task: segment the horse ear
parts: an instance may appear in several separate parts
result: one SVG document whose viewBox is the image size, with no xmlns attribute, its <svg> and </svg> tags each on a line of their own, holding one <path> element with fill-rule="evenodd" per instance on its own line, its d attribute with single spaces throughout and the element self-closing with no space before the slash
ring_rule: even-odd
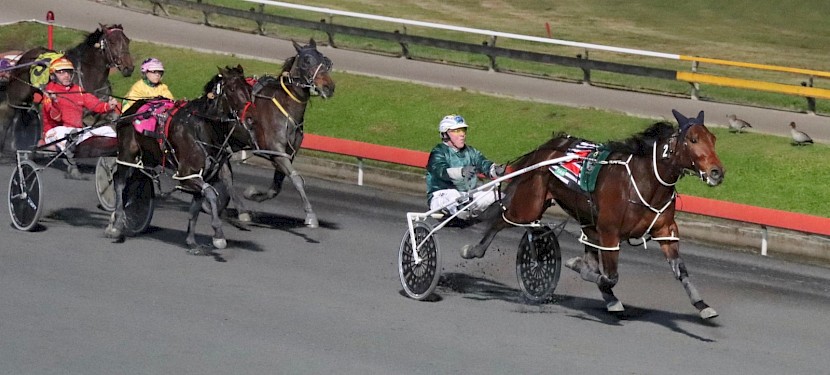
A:
<svg viewBox="0 0 830 375">
<path fill-rule="evenodd" d="M 704 111 L 700 111 L 695 121 L 696 124 L 704 124 Z"/>
<path fill-rule="evenodd" d="M 679 125 L 682 127 L 689 122 L 689 119 L 684 116 L 677 111 L 673 109 L 672 112 Z"/>
<path fill-rule="evenodd" d="M 311 37 L 308 45 L 313 48 L 316 48 L 316 41 L 312 38 Z"/>
<path fill-rule="evenodd" d="M 293 45 L 296 51 L 299 52 L 300 52 L 301 49 L 303 47 L 299 45 L 296 41 L 292 40 Z"/>
<path fill-rule="evenodd" d="M 238 64 L 236 68 L 241 71 L 242 71 L 244 70 L 242 66 L 240 65 L 242 64 Z"/>
</svg>

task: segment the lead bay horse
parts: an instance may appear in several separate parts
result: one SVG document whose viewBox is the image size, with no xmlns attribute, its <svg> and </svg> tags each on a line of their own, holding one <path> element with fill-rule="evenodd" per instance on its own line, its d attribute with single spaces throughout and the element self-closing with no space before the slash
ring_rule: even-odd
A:
<svg viewBox="0 0 830 375">
<path fill-rule="evenodd" d="M 123 76 L 129 77 L 135 69 L 129 48 L 130 40 L 125 34 L 121 24 L 109 25 L 99 24 L 100 28 L 87 35 L 84 41 L 73 48 L 68 50 L 65 55 L 72 61 L 76 71 L 74 79 L 84 91 L 92 93 L 101 98 L 106 98 L 112 93 L 108 78 L 111 67 L 117 68 Z M 35 111 L 36 107 L 32 104 L 33 94 L 39 89 L 30 83 L 30 69 L 15 69 L 0 99 L 6 99 L 9 105 L 15 108 L 10 119 L 5 123 L 0 139 L 0 152 L 4 149 L 6 137 L 16 129 L 27 126 L 27 118 L 31 118 L 28 111 Z M 42 47 L 37 47 L 23 53 L 17 64 L 21 65 L 35 61 L 39 55 L 50 50 Z M 35 136 L 39 136 L 39 132 L 31 131 Z"/>
<path fill-rule="evenodd" d="M 227 244 L 219 215 L 218 192 L 213 184 L 221 181 L 226 186 L 231 186 L 229 141 L 234 137 L 248 137 L 242 122 L 249 127 L 252 120 L 251 87 L 246 81 L 241 66 L 221 69 L 204 87 L 204 95 L 189 102 L 180 102 L 158 119 L 157 131 L 152 134 L 140 133 L 132 126 L 136 113 L 149 100 L 139 100 L 127 111 L 117 123 L 118 147 L 117 169 L 113 177 L 115 188 L 116 210 L 104 235 L 123 242 L 126 223 L 123 192 L 132 173 L 153 173 L 146 170 L 155 170 L 159 167 L 170 167 L 176 171 L 173 179 L 179 181 L 179 189 L 193 196 L 189 211 L 188 231 L 186 241 L 189 253 L 195 255 L 209 255 L 211 251 L 200 246 L 195 239 L 195 225 L 203 203 L 206 199 L 214 234 L 211 245 L 216 248 L 225 248 Z"/>
<path fill-rule="evenodd" d="M 244 193 L 245 197 L 258 202 L 276 197 L 281 191 L 284 178 L 288 176 L 302 198 L 306 216 L 304 224 L 310 227 L 316 227 L 320 224 L 304 190 L 304 181 L 291 164 L 301 145 L 304 134 L 304 115 L 310 99 L 315 94 L 326 100 L 334 95 L 335 84 L 330 75 L 332 63 L 329 59 L 317 50 L 315 41 L 311 39 L 307 45 L 302 46 L 293 41 L 297 54 L 284 62 L 281 74 L 277 77 L 265 76 L 258 80 L 253 93 L 255 111 L 250 144 L 237 145 L 236 149 L 251 149 L 253 154 L 269 160 L 275 168 L 271 186 L 268 191 L 262 192 L 251 185 Z"/>
<path fill-rule="evenodd" d="M 639 238 L 657 240 L 675 276 L 682 284 L 691 302 L 703 319 L 717 317 L 717 312 L 706 304 L 691 282 L 687 269 L 679 254 L 679 233 L 675 217 L 676 192 L 675 185 L 685 173 L 691 171 L 710 186 L 717 186 L 723 181 L 725 170 L 715 151 L 715 136 L 706 128 L 702 111 L 694 118 L 687 118 L 673 109 L 679 128 L 664 122 L 656 123 L 644 131 L 628 139 L 606 144 L 610 153 L 598 173 L 595 188 L 591 193 L 569 188 L 546 167 L 517 176 L 506 189 L 503 215 L 493 215 L 483 239 L 476 246 L 467 245 L 461 250 L 464 258 L 482 257 L 497 232 L 511 225 L 529 223 L 539 220 L 553 200 L 582 226 L 582 234 L 579 241 L 585 245 L 585 256 L 570 259 L 564 265 L 579 273 L 582 279 L 596 283 L 610 312 L 621 312 L 625 309 L 612 290 L 619 278 L 617 267 L 621 240 Z M 584 140 L 562 134 L 558 135 L 510 165 L 518 169 L 567 155 L 572 147 Z M 493 205 L 492 210 L 501 209 L 497 205 Z"/>
</svg>

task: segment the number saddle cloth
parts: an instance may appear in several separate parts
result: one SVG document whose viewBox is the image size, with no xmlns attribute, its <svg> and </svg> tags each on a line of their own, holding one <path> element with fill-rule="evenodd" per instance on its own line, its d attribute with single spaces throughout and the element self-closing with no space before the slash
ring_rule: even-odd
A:
<svg viewBox="0 0 830 375">
<path fill-rule="evenodd" d="M 596 144 L 586 141 L 580 141 L 569 148 L 566 152 L 567 156 L 575 155 L 579 157 L 570 161 L 550 166 L 549 169 L 557 178 L 569 188 L 578 192 L 590 193 L 594 191 L 597 179 L 601 166 L 610 154 L 610 151 L 600 144 Z"/>
</svg>

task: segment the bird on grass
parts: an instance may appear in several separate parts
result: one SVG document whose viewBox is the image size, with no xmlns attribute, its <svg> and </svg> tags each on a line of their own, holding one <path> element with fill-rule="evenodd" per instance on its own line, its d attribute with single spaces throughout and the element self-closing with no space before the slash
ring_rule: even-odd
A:
<svg viewBox="0 0 830 375">
<path fill-rule="evenodd" d="M 802 131 L 797 130 L 795 122 L 790 122 L 789 126 L 791 127 L 791 134 L 793 142 L 792 145 L 799 145 L 797 146 L 811 144 L 814 143 L 810 136 Z"/>
<path fill-rule="evenodd" d="M 727 115 L 729 124 L 730 132 L 734 132 L 741 133 L 743 128 L 752 128 L 752 126 L 747 122 L 741 119 L 737 118 L 734 114 Z"/>
</svg>

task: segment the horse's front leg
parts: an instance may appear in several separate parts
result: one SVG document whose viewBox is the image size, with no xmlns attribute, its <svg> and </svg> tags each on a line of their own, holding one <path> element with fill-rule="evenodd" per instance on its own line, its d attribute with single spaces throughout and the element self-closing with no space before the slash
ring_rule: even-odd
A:
<svg viewBox="0 0 830 375">
<path fill-rule="evenodd" d="M 199 193 L 194 193 L 193 198 L 189 210 L 188 230 L 186 242 L 189 248 L 188 253 L 194 255 L 208 255 L 211 253 L 209 249 L 202 248 L 196 241 L 195 236 L 197 220 L 204 200 L 208 201 L 208 207 L 210 207 L 211 221 L 211 225 L 214 230 L 214 236 L 211 242 L 215 248 L 224 249 L 227 245 L 221 224 L 221 220 L 218 213 L 217 196 L 216 190 L 210 185 L 200 180 L 201 184 L 191 179 L 188 183 L 184 184 L 186 187 L 192 189 L 197 186 Z"/>
<path fill-rule="evenodd" d="M 251 222 L 252 218 L 251 211 L 245 207 L 244 201 L 239 193 L 233 187 L 233 174 L 229 161 L 222 166 L 219 172 L 218 176 L 225 186 L 230 197 L 230 201 L 232 202 L 238 213 L 237 219 L 242 222 Z"/>
<path fill-rule="evenodd" d="M 278 168 L 273 160 L 272 163 L 276 168 L 274 172 L 271 185 L 267 191 L 258 190 L 255 185 L 251 185 L 244 191 L 244 197 L 257 202 L 261 202 L 265 200 L 274 198 L 281 192 L 286 175 L 282 172 Z"/>
<path fill-rule="evenodd" d="M 658 240 L 661 248 L 669 264 L 676 279 L 681 282 L 692 304 L 698 311 L 701 318 L 706 319 L 710 319 L 718 316 L 717 311 L 704 302 L 698 291 L 691 281 L 683 259 L 680 257 L 678 240 Z M 666 228 L 668 229 L 653 232 L 653 237 L 658 239 L 661 238 L 676 238 L 678 234 L 677 226 L 674 222 Z"/>
<path fill-rule="evenodd" d="M 304 181 L 302 177 L 294 168 L 292 164 L 292 160 L 286 157 L 276 157 L 274 160 L 275 167 L 281 172 L 289 177 L 297 191 L 300 195 L 303 201 L 304 210 L 306 214 L 304 225 L 311 228 L 316 228 L 320 225 L 304 189 Z M 274 181 L 276 185 L 277 176 L 275 174 Z"/>
</svg>

